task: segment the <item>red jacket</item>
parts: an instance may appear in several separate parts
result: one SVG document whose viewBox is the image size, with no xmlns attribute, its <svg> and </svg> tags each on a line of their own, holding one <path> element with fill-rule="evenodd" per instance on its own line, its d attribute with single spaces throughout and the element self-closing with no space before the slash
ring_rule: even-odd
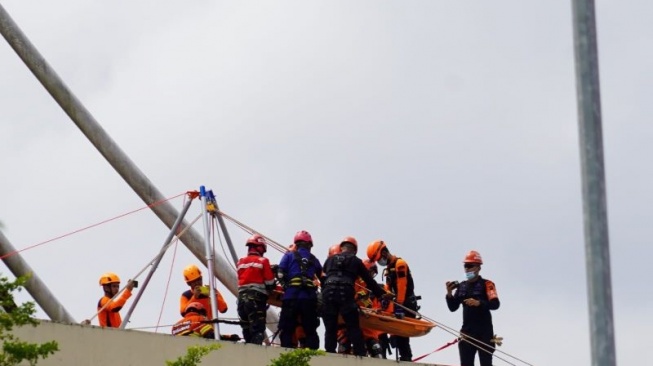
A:
<svg viewBox="0 0 653 366">
<path fill-rule="evenodd" d="M 239 291 L 246 290 L 254 290 L 266 294 L 268 293 L 267 288 L 274 284 L 274 276 L 268 259 L 255 253 L 250 252 L 248 255 L 240 259 L 237 264 L 238 282 Z"/>
</svg>

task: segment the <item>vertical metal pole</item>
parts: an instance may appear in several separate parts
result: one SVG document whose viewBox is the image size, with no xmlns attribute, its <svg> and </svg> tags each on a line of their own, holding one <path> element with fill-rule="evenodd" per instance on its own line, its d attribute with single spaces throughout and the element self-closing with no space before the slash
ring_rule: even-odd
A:
<svg viewBox="0 0 653 366">
<path fill-rule="evenodd" d="M 577 98 L 579 117 L 580 143 L 585 241 L 586 266 L 588 285 L 588 296 L 590 323 L 591 358 L 593 366 L 616 366 L 616 357 L 614 335 L 608 227 L 602 131 L 597 41 L 594 0 L 572 0 L 576 71 Z"/>
<path fill-rule="evenodd" d="M 143 281 L 142 285 L 124 318 L 120 327 L 121 329 L 125 328 L 134 310 L 154 273 L 157 269 L 164 255 L 160 255 L 155 260 L 146 277 Z M 169 234 L 165 240 L 161 250 L 164 250 L 173 239 L 189 208 L 192 203 L 192 197 L 186 203 L 177 219 L 170 230 Z"/>
<path fill-rule="evenodd" d="M 239 259 L 235 250 L 229 234 L 226 227 L 223 216 L 219 214 L 219 208 L 216 201 L 215 196 L 211 190 L 207 191 L 208 198 L 215 206 L 217 215 L 216 216 L 221 229 L 233 260 L 236 265 Z"/>
<path fill-rule="evenodd" d="M 200 190 L 200 195 L 202 203 L 203 221 L 203 225 L 205 233 L 205 245 L 207 266 L 209 273 L 213 273 L 214 261 L 214 252 L 211 247 L 210 238 L 210 231 L 211 227 L 209 224 L 208 218 L 209 214 L 207 208 L 207 193 L 205 187 L 201 185 Z M 209 277 L 210 302 L 214 320 L 218 318 L 218 311 L 216 301 L 216 293 L 213 279 L 213 275 Z M 219 331 L 219 323 L 214 323 L 214 331 L 215 339 L 219 339 L 220 336 Z"/>
</svg>

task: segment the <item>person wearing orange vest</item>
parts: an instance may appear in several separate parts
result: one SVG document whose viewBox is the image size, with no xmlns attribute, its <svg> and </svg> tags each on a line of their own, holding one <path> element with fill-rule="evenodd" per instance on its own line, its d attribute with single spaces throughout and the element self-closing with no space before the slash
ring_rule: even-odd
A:
<svg viewBox="0 0 653 366">
<path fill-rule="evenodd" d="M 207 314 L 206 309 L 200 302 L 191 302 L 186 307 L 184 313 L 184 317 L 175 324 L 172 328 L 171 333 L 176 336 L 188 336 L 201 337 L 214 340 L 215 336 L 214 330 L 212 325 L 208 323 L 209 319 L 206 315 Z"/>
<path fill-rule="evenodd" d="M 392 292 L 396 294 L 396 298 L 395 302 L 401 306 L 394 305 L 394 311 L 395 317 L 400 318 L 406 316 L 414 318 L 419 307 L 417 303 L 418 298 L 414 294 L 414 284 L 411 272 L 406 261 L 395 255 L 391 254 L 385 242 L 381 240 L 372 241 L 368 246 L 367 251 L 368 258 L 382 266 L 388 266 L 384 272 L 386 283 Z M 394 336 L 400 361 L 412 361 L 412 352 L 410 344 L 410 338 L 406 337 Z M 411 310 L 405 313 L 404 308 Z"/>
<path fill-rule="evenodd" d="M 263 256 L 267 249 L 267 244 L 262 236 L 258 234 L 254 234 L 247 240 L 246 245 L 248 248 L 247 256 L 240 258 L 237 263 L 238 285 L 238 314 L 242 322 L 241 326 L 245 343 L 262 344 L 265 338 L 266 318 L 266 310 L 269 291 L 273 290 L 275 286 L 275 278 L 268 259 Z"/>
<path fill-rule="evenodd" d="M 446 301 L 449 309 L 454 313 L 462 304 L 463 310 L 463 324 L 460 331 L 462 340 L 458 343 L 461 366 L 473 366 L 476 352 L 478 351 L 481 366 L 491 366 L 493 353 L 495 349 L 492 340 L 494 334 L 491 311 L 499 309 L 500 303 L 495 286 L 492 281 L 482 278 L 479 274 L 483 262 L 480 254 L 472 249 L 465 257 L 463 263 L 467 280 L 460 283 L 453 281 L 446 282 Z M 466 342 L 466 336 L 473 338 Z"/>
<path fill-rule="evenodd" d="M 181 294 L 180 301 L 180 313 L 183 317 L 188 304 L 192 302 L 198 302 L 203 305 L 207 312 L 207 316 L 209 319 L 213 319 L 212 310 L 210 300 L 210 290 L 208 285 L 203 285 L 202 273 L 196 265 L 189 265 L 184 269 L 183 274 L 185 280 L 190 289 Z M 216 294 L 217 308 L 220 313 L 225 313 L 228 309 L 227 304 L 218 290 L 216 289 Z"/>
<path fill-rule="evenodd" d="M 135 285 L 134 281 L 130 280 L 122 293 L 118 298 L 112 300 L 120 290 L 120 279 L 115 273 L 107 272 L 100 277 L 99 282 L 103 289 L 104 295 L 98 302 L 97 306 L 98 312 L 98 319 L 100 327 L 109 327 L 116 328 L 120 327 L 122 320 L 119 312 L 132 294 L 132 291 Z"/>
</svg>

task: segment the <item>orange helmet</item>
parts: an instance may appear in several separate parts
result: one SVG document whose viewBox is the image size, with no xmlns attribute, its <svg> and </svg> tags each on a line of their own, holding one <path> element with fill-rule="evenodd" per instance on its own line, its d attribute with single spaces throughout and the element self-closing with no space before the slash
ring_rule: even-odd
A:
<svg viewBox="0 0 653 366">
<path fill-rule="evenodd" d="M 337 254 L 341 253 L 340 244 L 336 244 L 332 246 L 329 249 L 328 253 L 328 257 L 330 257 Z"/>
<path fill-rule="evenodd" d="M 110 284 L 115 283 L 121 283 L 120 279 L 115 273 L 111 272 L 107 272 L 102 275 L 99 280 L 99 283 L 101 286 Z"/>
<path fill-rule="evenodd" d="M 345 243 L 349 243 L 353 244 L 356 250 L 357 250 L 358 246 L 357 240 L 353 237 L 351 236 L 347 236 L 341 241 L 340 245 L 344 244 Z"/>
<path fill-rule="evenodd" d="M 206 310 L 204 306 L 199 302 L 191 302 L 185 307 L 184 311 L 184 315 L 191 311 L 202 315 L 206 315 Z"/>
<path fill-rule="evenodd" d="M 468 252 L 464 259 L 463 263 L 468 263 L 483 264 L 482 257 L 477 251 L 473 250 L 469 252 Z"/>
<path fill-rule="evenodd" d="M 267 250 L 267 244 L 265 240 L 262 236 L 258 234 L 254 234 L 247 240 L 246 245 L 246 246 L 250 246 L 257 247 L 255 246 L 262 247 L 264 252 L 268 251 Z"/>
<path fill-rule="evenodd" d="M 386 244 L 381 240 L 377 240 L 370 243 L 367 248 L 367 255 L 370 260 L 374 262 L 378 261 L 381 257 L 381 254 L 382 250 L 386 248 Z"/>
<path fill-rule="evenodd" d="M 375 262 L 372 261 L 366 258 L 362 261 L 366 268 L 369 272 L 374 272 L 373 278 L 376 274 L 378 274 L 378 267 Z"/>
<path fill-rule="evenodd" d="M 184 278 L 186 282 L 190 282 L 198 279 L 202 277 L 202 275 L 200 269 L 195 265 L 190 265 L 185 268 L 183 272 Z"/>
</svg>

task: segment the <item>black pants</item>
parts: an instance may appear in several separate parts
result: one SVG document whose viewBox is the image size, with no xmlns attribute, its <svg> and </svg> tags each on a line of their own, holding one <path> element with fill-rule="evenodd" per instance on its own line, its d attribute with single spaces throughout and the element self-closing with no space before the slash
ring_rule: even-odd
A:
<svg viewBox="0 0 653 366">
<path fill-rule="evenodd" d="M 410 344 L 410 338 L 407 337 L 393 336 L 395 339 L 396 348 L 399 356 L 399 361 L 412 361 L 412 352 Z M 406 317 L 415 318 L 415 313 L 413 313 L 418 311 L 417 301 L 414 295 L 409 295 L 404 302 L 403 306 L 411 310 L 406 312 L 405 315 Z"/>
<path fill-rule="evenodd" d="M 393 336 L 395 338 L 396 350 L 398 353 L 400 361 L 412 361 L 412 352 L 410 344 L 410 338 L 407 337 Z"/>
<path fill-rule="evenodd" d="M 476 340 L 470 339 L 467 341 L 461 339 L 458 344 L 461 366 L 474 366 L 474 359 L 477 352 L 479 353 L 480 366 L 492 366 L 492 355 L 495 349 L 494 344 L 491 343 L 493 331 L 482 334 L 468 334 Z"/>
<path fill-rule="evenodd" d="M 298 324 L 297 319 L 301 317 L 303 329 L 306 336 L 305 344 L 307 348 L 315 350 L 319 349 L 319 337 L 317 333 L 317 329 L 319 325 L 319 320 L 317 314 L 317 299 L 297 299 L 283 300 L 279 323 L 281 347 L 293 348 L 293 335 Z"/>
<path fill-rule="evenodd" d="M 238 298 L 237 312 L 241 320 L 247 323 L 241 324 L 244 339 L 246 343 L 260 344 L 264 341 L 266 325 L 266 309 L 268 296 L 258 291 L 244 291 L 239 293 Z"/>
<path fill-rule="evenodd" d="M 325 328 L 325 350 L 332 353 L 336 353 L 338 324 L 338 316 L 340 315 L 344 320 L 348 339 L 353 346 L 354 354 L 360 356 L 364 356 L 367 354 L 360 327 L 358 306 L 355 302 L 354 297 L 354 290 L 352 286 L 328 286 L 323 291 L 322 297 L 323 303 L 322 311 Z"/>
</svg>

